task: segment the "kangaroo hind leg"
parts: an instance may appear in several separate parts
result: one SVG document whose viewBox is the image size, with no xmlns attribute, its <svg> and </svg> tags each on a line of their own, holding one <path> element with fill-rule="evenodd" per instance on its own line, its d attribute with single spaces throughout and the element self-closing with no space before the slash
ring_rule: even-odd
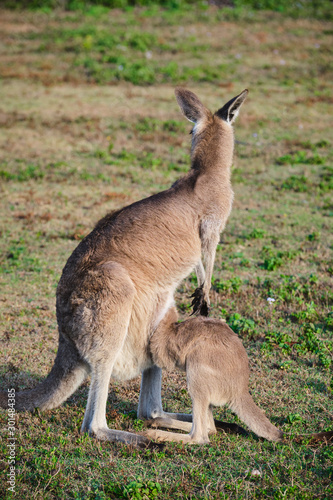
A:
<svg viewBox="0 0 333 500">
<path fill-rule="evenodd" d="M 161 392 L 162 369 L 155 365 L 145 370 L 142 374 L 139 403 L 137 412 L 138 418 L 143 420 L 150 419 L 154 422 L 168 420 L 168 421 L 172 420 L 184 422 L 192 422 L 192 415 L 190 414 L 164 412 L 162 407 Z M 191 428 L 191 424 L 186 430 Z M 174 428 L 179 429 L 179 427 L 175 427 Z"/>
<path fill-rule="evenodd" d="M 125 342 L 131 317 L 135 290 L 133 283 L 124 268 L 120 264 L 111 262 L 106 264 L 88 273 L 81 285 L 81 289 L 76 292 L 76 302 L 79 306 L 75 313 L 75 334 L 78 339 L 77 343 L 81 348 L 81 354 L 90 367 L 91 379 L 87 405 L 81 431 L 86 432 L 102 440 L 117 441 L 137 445 L 145 445 L 150 442 L 147 438 L 127 432 L 108 429 L 106 419 L 106 406 L 110 379 L 115 361 Z"/>
<path fill-rule="evenodd" d="M 138 418 L 144 420 L 148 420 L 147 425 L 151 425 L 154 427 L 158 427 L 182 430 L 186 432 L 190 432 L 192 425 L 192 414 L 176 413 L 172 413 L 164 412 L 162 407 L 161 392 L 162 369 L 156 366 L 154 366 L 145 370 L 142 375 L 138 412 Z"/>
</svg>

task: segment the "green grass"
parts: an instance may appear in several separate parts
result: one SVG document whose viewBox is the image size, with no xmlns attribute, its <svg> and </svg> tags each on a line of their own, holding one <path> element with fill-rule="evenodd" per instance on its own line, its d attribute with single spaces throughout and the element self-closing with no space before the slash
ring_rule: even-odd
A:
<svg viewBox="0 0 333 500">
<path fill-rule="evenodd" d="M 92 0 L 88 1 L 82 0 L 63 0 L 60 4 L 58 0 L 4 0 L 4 5 L 6 8 L 17 9 L 28 8 L 32 10 L 39 10 L 46 13 L 50 13 L 55 8 L 60 8 L 71 11 L 81 11 L 89 16 L 98 18 L 104 15 L 111 8 L 121 8 L 127 11 L 131 10 L 135 6 L 147 6 L 147 16 L 153 16 L 160 5 L 161 6 L 173 12 L 185 10 L 188 12 L 193 6 L 197 6 L 204 11 L 208 9 L 208 3 L 201 0 Z M 327 20 L 332 18 L 331 6 L 329 0 L 304 0 L 301 2 L 295 0 L 251 0 L 230 0 L 227 2 L 222 2 L 220 6 L 233 18 L 237 19 L 242 10 L 249 11 L 253 16 L 257 10 L 270 10 L 279 12 L 292 17 L 307 17 Z"/>
<path fill-rule="evenodd" d="M 219 9 L 202 5 L 164 9 L 155 6 L 112 10 L 97 6 L 68 10 L 0 11 L 2 34 L 0 46 L 0 204 L 0 290 L 1 387 L 29 388 L 35 385 L 48 374 L 58 346 L 54 294 L 63 266 L 76 245 L 106 213 L 168 187 L 189 168 L 190 124 L 181 117 L 173 93 L 175 84 L 185 84 L 197 93 L 211 110 L 215 110 L 246 87 L 251 92 L 235 124 L 236 145 L 232 177 L 235 199 L 232 213 L 218 246 L 211 295 L 213 317 L 223 317 L 242 338 L 250 358 L 252 395 L 275 425 L 292 435 L 332 429 L 333 407 L 333 286 L 333 238 L 332 233 L 333 145 L 330 133 L 333 101 L 331 95 L 333 30 L 331 21 L 311 18 L 314 2 L 305 2 L 301 18 L 295 3 L 280 2 L 281 12 L 255 11 L 238 2 L 235 9 Z M 17 414 L 16 498 L 72 499 L 135 498 L 139 499 L 220 498 L 326 499 L 332 497 L 332 447 L 269 443 L 255 438 L 220 434 L 212 438 L 211 444 L 203 447 L 168 444 L 163 451 L 140 451 L 108 443 L 101 443 L 79 434 L 88 392 L 88 381 L 61 407 L 52 411 Z M 143 429 L 136 417 L 140 379 L 123 384 L 113 382 L 106 414 L 110 427 L 134 431 Z M 184 374 L 164 373 L 162 396 L 166 410 L 191 412 Z M 188 316 L 196 279 L 192 274 L 176 291 L 176 300 L 182 319 Z M 1 410 L 1 470 L 7 474 L 7 415 Z M 237 422 L 236 417 L 227 409 L 215 409 L 216 418 Z M 0 486 L 0 497 L 11 498 L 3 481 Z M 315 17 L 323 19 L 326 2 L 322 2 Z"/>
</svg>

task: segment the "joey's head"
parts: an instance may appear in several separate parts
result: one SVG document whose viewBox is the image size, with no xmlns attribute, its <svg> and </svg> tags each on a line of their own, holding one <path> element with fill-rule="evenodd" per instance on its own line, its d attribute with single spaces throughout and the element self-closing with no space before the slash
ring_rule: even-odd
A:
<svg viewBox="0 0 333 500">
<path fill-rule="evenodd" d="M 180 87 L 175 89 L 176 98 L 182 112 L 187 119 L 194 124 L 191 131 L 192 137 L 191 153 L 192 163 L 196 159 L 201 160 L 211 158 L 214 163 L 218 162 L 218 157 L 222 155 L 226 159 L 232 159 L 234 138 L 233 137 L 233 123 L 238 114 L 240 108 L 247 96 L 249 90 L 245 90 L 240 94 L 229 101 L 213 115 L 206 107 L 205 107 L 194 93 L 186 89 Z"/>
</svg>

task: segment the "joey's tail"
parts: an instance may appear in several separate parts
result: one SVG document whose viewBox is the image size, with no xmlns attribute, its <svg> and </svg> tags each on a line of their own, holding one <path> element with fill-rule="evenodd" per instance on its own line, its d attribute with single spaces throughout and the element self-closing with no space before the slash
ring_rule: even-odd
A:
<svg viewBox="0 0 333 500">
<path fill-rule="evenodd" d="M 283 437 L 283 433 L 272 424 L 270 422 L 264 414 L 264 413 L 254 402 L 250 394 L 246 393 L 231 401 L 230 407 L 247 426 L 257 435 L 271 441 L 282 441 Z"/>
<path fill-rule="evenodd" d="M 250 394 L 247 393 L 236 399 L 230 403 L 230 407 L 249 428 L 257 435 L 271 441 L 281 441 L 287 444 L 289 442 L 307 444 L 313 446 L 317 444 L 333 444 L 333 431 L 329 431 L 303 435 L 291 436 L 284 433 L 271 424 L 260 408 L 256 406 Z"/>
<path fill-rule="evenodd" d="M 73 345 L 60 336 L 57 355 L 53 366 L 47 378 L 34 389 L 17 392 L 15 395 L 15 410 L 31 410 L 37 407 L 41 409 L 51 409 L 58 406 L 73 394 L 89 373 L 88 365 L 81 359 L 78 353 Z M 5 391 L 0 391 L 0 407 L 7 408 L 8 404 L 8 393 Z"/>
</svg>

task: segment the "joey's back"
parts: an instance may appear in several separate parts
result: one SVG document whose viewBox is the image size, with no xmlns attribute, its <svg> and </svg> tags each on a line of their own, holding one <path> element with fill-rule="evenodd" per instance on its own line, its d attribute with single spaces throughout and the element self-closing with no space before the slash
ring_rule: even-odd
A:
<svg viewBox="0 0 333 500">
<path fill-rule="evenodd" d="M 153 359 L 158 366 L 171 369 L 177 367 L 186 371 L 187 387 L 192 400 L 192 424 L 189 425 L 169 417 L 156 419 L 157 426 L 190 431 L 188 435 L 181 435 L 163 431 L 150 431 L 150 436 L 168 441 L 173 440 L 201 444 L 209 442 L 209 433 L 216 432 L 215 423 L 225 429 L 227 424 L 214 421 L 212 410 L 212 406 L 222 406 L 227 404 L 257 435 L 273 441 L 280 441 L 283 436 L 282 432 L 272 425 L 262 411 L 256 406 L 248 390 L 249 371 L 247 355 L 241 341 L 225 323 L 219 320 L 198 317 L 186 320 L 181 323 L 177 323 L 177 312 L 175 308 L 170 308 L 161 322 L 150 340 L 150 347 Z M 238 426 L 237 431 L 242 430 Z"/>
<path fill-rule="evenodd" d="M 240 339 L 224 321 L 211 318 L 197 317 L 188 319 L 178 324 L 176 308 L 171 308 L 160 323 L 150 341 L 150 347 L 154 361 L 159 366 L 169 369 L 177 367 L 183 370 L 187 370 L 190 363 L 192 368 L 197 366 L 198 371 L 205 366 L 210 367 L 210 377 L 217 376 L 223 376 L 225 370 L 242 377 L 246 383 L 248 376 L 248 362 L 246 352 Z"/>
</svg>

